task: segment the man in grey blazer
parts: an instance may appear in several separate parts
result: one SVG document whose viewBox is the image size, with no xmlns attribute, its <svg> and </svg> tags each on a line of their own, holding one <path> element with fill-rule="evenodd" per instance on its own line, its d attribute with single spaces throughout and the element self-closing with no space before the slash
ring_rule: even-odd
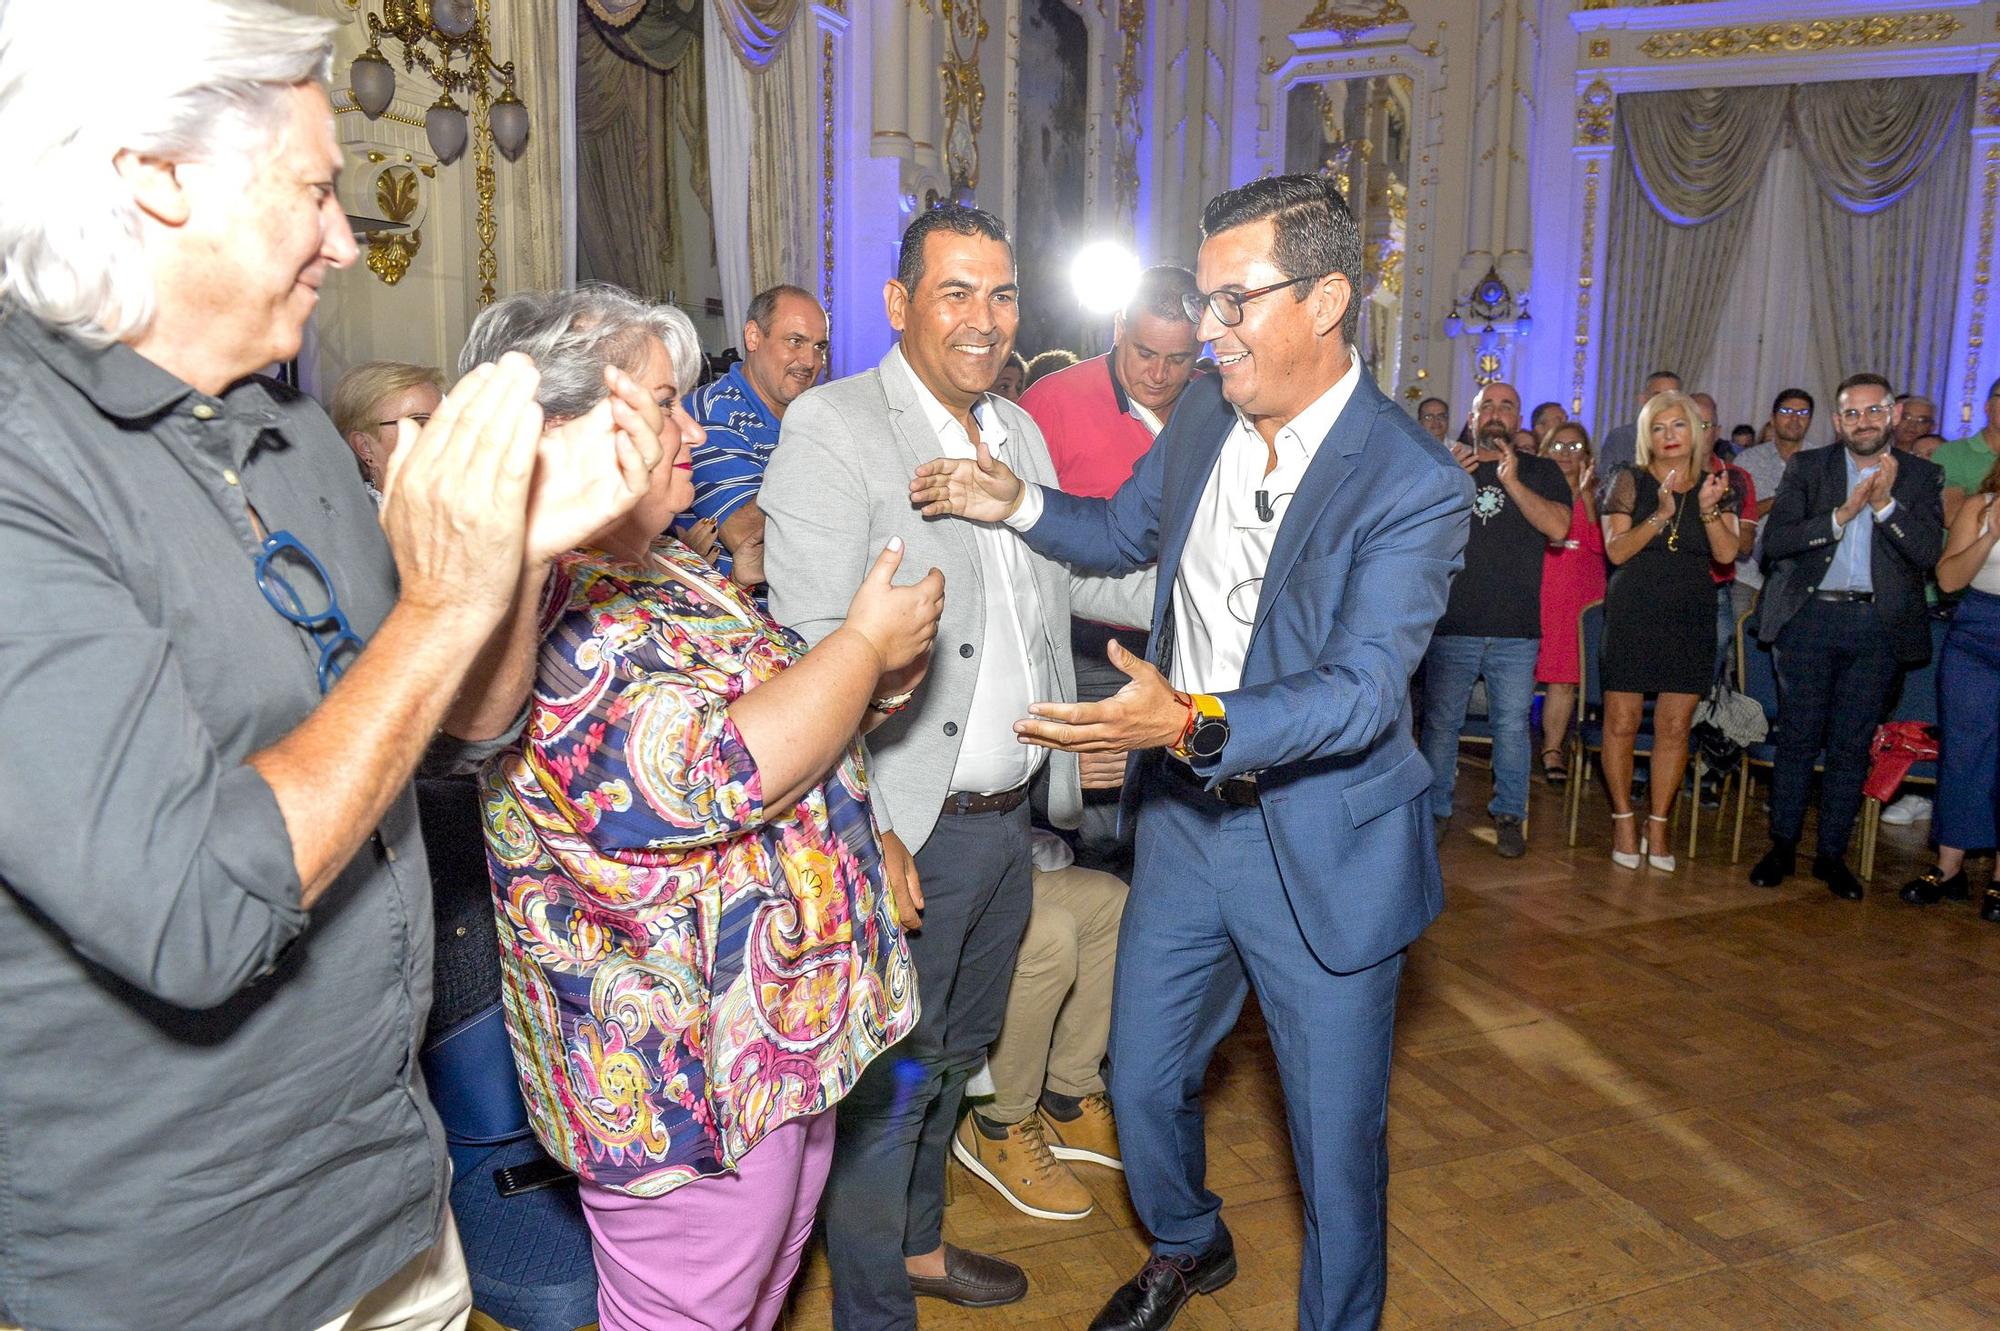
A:
<svg viewBox="0 0 2000 1331">
<path fill-rule="evenodd" d="M 923 912 L 910 941 L 922 1014 L 916 1029 L 891 1056 L 876 1061 L 843 1103 L 824 1211 L 838 1331 L 914 1331 L 916 1294 L 976 1308 L 1010 1303 L 1026 1295 L 1026 1276 L 1012 1263 L 942 1244 L 943 1172 L 965 1085 L 998 1032 L 1032 899 L 1027 790 L 1046 760 L 1050 820 L 1074 827 L 1083 809 L 1077 757 L 1022 745 L 1012 730 L 1034 700 L 1075 697 L 1069 638 L 1073 578 L 1065 566 L 1035 554 L 1003 524 L 927 523 L 909 506 L 908 478 L 922 461 L 987 449 L 1039 484 L 1056 484 L 1044 440 L 1028 414 L 989 392 L 1015 340 L 1018 292 L 1011 244 L 999 220 L 978 209 L 947 205 L 921 214 L 904 235 L 897 277 L 884 287 L 888 318 L 902 339 L 877 368 L 804 393 L 788 409 L 759 500 L 767 518 L 767 564 L 773 616 L 813 643 L 837 627 L 875 549 L 892 534 L 906 541 L 908 570 L 942 569 L 948 590 L 925 686 L 870 736 L 871 786 L 891 874 L 909 873 L 921 887 L 897 895 Z M 1076 583 L 1074 605 L 1086 616 L 1113 623 L 1144 623 L 1150 614 L 1151 575 Z"/>
</svg>

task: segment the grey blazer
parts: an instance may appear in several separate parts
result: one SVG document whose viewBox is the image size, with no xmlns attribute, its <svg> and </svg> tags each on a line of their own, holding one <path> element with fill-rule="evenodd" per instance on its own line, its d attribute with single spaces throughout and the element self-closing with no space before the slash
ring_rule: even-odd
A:
<svg viewBox="0 0 2000 1331">
<path fill-rule="evenodd" d="M 911 706 L 873 731 L 868 740 L 871 793 L 878 822 L 916 852 L 930 836 L 948 794 L 983 647 L 982 578 L 972 525 L 960 519 L 925 520 L 909 503 L 908 485 L 916 466 L 942 454 L 897 348 L 877 368 L 809 390 L 789 406 L 758 499 L 767 521 L 766 567 L 772 616 L 814 644 L 840 626 L 861 578 L 891 535 L 902 536 L 906 551 L 897 582 L 915 582 L 936 566 L 946 577 L 945 603 L 929 671 Z M 1044 647 L 1053 660 L 1064 700 L 1075 699 L 1069 624 L 1071 610 L 1102 622 L 1143 625 L 1150 620 L 1153 571 L 1117 578 L 1075 578 L 1065 566 L 1029 552 L 1044 615 Z M 1002 457 L 1027 482 L 1053 486 L 1057 482 L 1044 439 L 1032 419 L 1012 402 L 993 399 L 1009 436 Z M 1049 818 L 1059 826 L 1075 826 L 1083 810 L 1077 757 L 1050 753 Z"/>
</svg>

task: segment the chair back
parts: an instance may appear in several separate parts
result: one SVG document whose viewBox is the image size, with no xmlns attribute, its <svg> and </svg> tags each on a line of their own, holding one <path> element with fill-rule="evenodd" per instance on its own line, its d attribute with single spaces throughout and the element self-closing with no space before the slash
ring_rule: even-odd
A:
<svg viewBox="0 0 2000 1331">
<path fill-rule="evenodd" d="M 1588 713 L 1602 711 L 1603 691 L 1599 666 L 1605 625 L 1604 601 L 1600 599 L 1583 606 L 1578 617 L 1579 659 L 1582 675 L 1580 707 Z"/>
<path fill-rule="evenodd" d="M 1756 700 L 1762 706 L 1772 731 L 1770 739 L 1774 740 L 1779 714 L 1778 683 L 1771 649 L 1761 644 L 1757 639 L 1756 612 L 1754 608 L 1737 621 L 1735 637 L 1736 667 L 1741 691 Z"/>
</svg>

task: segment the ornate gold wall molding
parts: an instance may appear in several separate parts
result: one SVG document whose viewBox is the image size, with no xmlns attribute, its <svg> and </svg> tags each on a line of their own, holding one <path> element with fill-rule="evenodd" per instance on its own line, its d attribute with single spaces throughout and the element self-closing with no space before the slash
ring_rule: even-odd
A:
<svg viewBox="0 0 2000 1331">
<path fill-rule="evenodd" d="M 837 131 L 834 90 L 835 48 L 833 34 L 823 31 L 821 53 L 822 162 L 822 303 L 831 316 L 834 294 L 835 240 L 834 236 L 836 148 Z"/>
<path fill-rule="evenodd" d="M 1661 7 L 1702 3 L 1713 3 L 1715 0 L 1580 0 L 1578 11 L 1587 12 L 1624 8 Z"/>
<path fill-rule="evenodd" d="M 1572 397 L 1570 408 L 1572 415 L 1581 415 L 1582 409 L 1589 342 L 1597 216 L 1601 176 L 1602 158 L 1594 157 L 1585 164 L 1583 228 L 1580 249 L 1574 336 Z"/>
<path fill-rule="evenodd" d="M 1300 24 L 1299 32 L 1330 32 L 1343 42 L 1353 42 L 1363 33 L 1375 28 L 1411 21 L 1411 16 L 1403 4 L 1390 0 L 1359 8 L 1329 0 L 1318 0 L 1313 9 Z"/>
<path fill-rule="evenodd" d="M 1607 146 L 1611 144 L 1616 98 L 1614 90 L 1604 79 L 1600 78 L 1592 81 L 1578 96 L 1575 120 L 1575 144 L 1582 146 Z"/>
<path fill-rule="evenodd" d="M 1983 127 L 2000 126 L 2000 60 L 1996 60 L 1986 71 L 1980 93 L 1977 123 Z"/>
<path fill-rule="evenodd" d="M 969 194 L 977 189 L 980 171 L 978 138 L 983 122 L 984 87 L 979 68 L 980 47 L 990 31 L 982 13 L 982 0 L 939 0 L 939 11 L 945 26 L 947 53 L 939 68 L 945 124 L 943 135 L 946 167 L 954 192 Z"/>
<path fill-rule="evenodd" d="M 1129 223 L 1136 222 L 1138 186 L 1138 148 L 1143 129 L 1142 100 L 1143 82 L 1139 58 L 1146 18 L 1145 0 L 1118 0 L 1117 25 L 1120 36 L 1120 54 L 1116 70 L 1113 116 L 1114 128 L 1113 197 L 1115 214 Z"/>
<path fill-rule="evenodd" d="M 1967 364 L 1963 393 L 1962 422 L 1969 426 L 1974 418 L 1974 406 L 1980 399 L 1980 368 L 1993 263 L 1996 205 L 2000 205 L 2000 142 L 1989 142 L 1984 147 L 1984 171 L 1981 189 L 1980 227 L 1973 274 L 1971 314 L 1969 322 Z"/>
<path fill-rule="evenodd" d="M 1657 32 L 1638 45 L 1642 53 L 1656 60 L 1678 60 L 1944 42 L 1964 28 L 1957 16 L 1939 11 L 1906 14 L 1719 27 Z"/>
<path fill-rule="evenodd" d="M 394 286 L 405 276 L 422 243 L 421 229 L 414 227 L 406 232 L 369 234 L 366 265 L 385 285 Z M 376 178 L 375 203 L 386 220 L 405 224 L 416 212 L 420 201 L 417 172 L 405 165 L 389 165 Z M 380 160 L 382 154 L 370 152 L 370 160 Z"/>
</svg>

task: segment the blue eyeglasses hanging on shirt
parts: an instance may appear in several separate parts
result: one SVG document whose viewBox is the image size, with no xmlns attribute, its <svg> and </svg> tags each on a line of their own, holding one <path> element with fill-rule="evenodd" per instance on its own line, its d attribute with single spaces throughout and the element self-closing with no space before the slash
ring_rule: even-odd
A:
<svg viewBox="0 0 2000 1331">
<path fill-rule="evenodd" d="M 328 692 L 366 642 L 354 632 L 339 605 L 328 571 L 308 547 L 286 530 L 268 534 L 255 561 L 256 584 L 269 604 L 287 620 L 311 630 L 322 646 L 316 670 L 322 695 Z"/>
</svg>

